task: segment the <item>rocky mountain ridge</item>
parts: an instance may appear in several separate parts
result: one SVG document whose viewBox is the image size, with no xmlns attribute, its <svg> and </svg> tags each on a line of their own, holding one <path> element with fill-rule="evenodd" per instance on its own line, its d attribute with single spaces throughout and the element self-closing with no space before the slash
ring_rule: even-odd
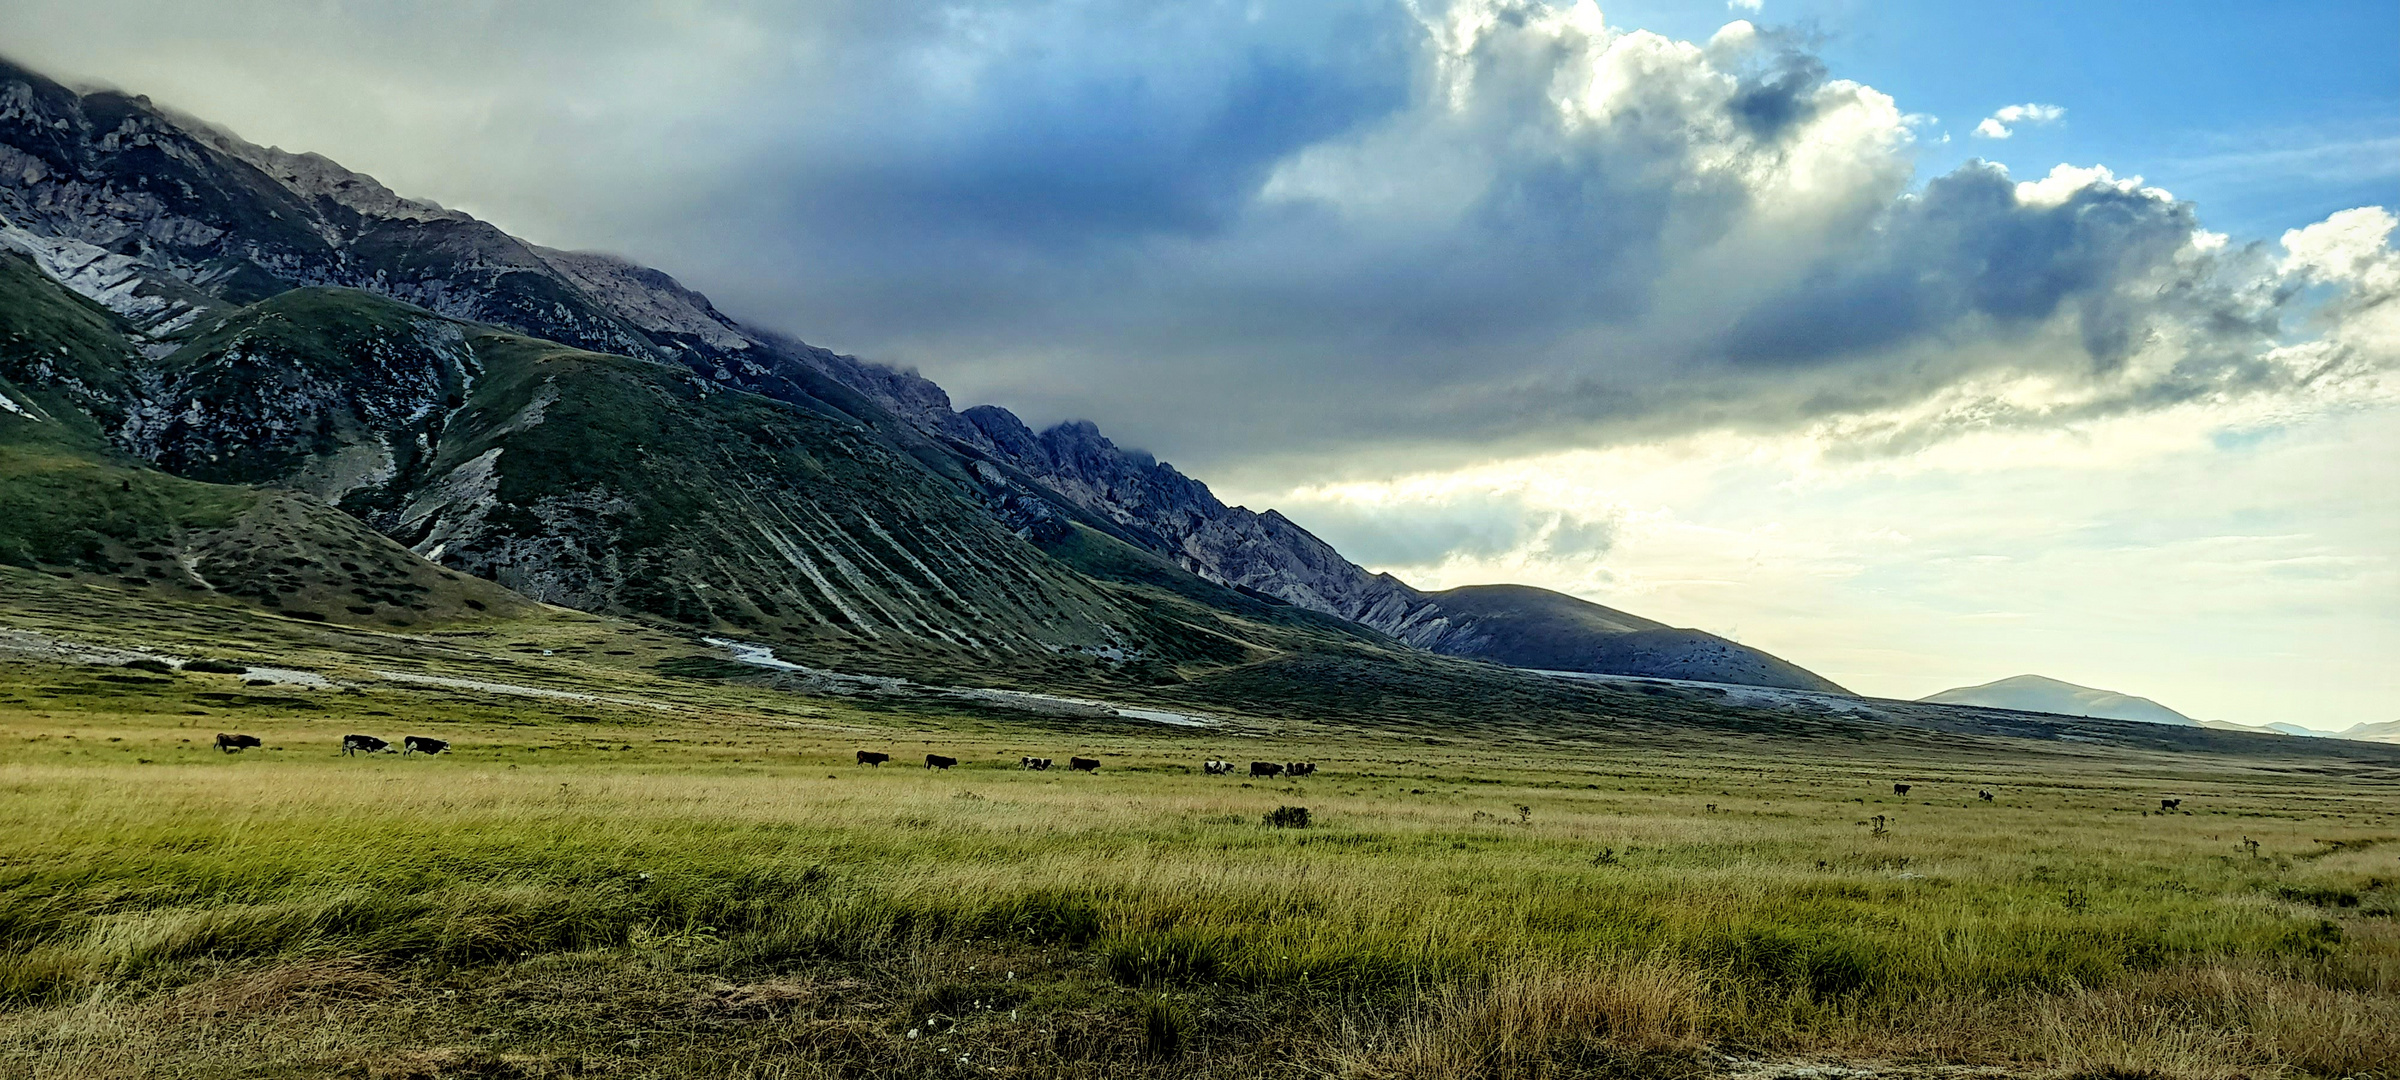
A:
<svg viewBox="0 0 2400 1080">
<path fill-rule="evenodd" d="M 214 322 L 296 289 L 348 288 L 411 305 L 446 321 L 407 332 L 458 336 L 483 323 L 586 351 L 660 362 L 718 387 L 754 393 L 867 432 L 970 500 L 1025 542 L 1059 543 L 1079 528 L 1094 529 L 1234 591 L 1349 620 L 1429 651 L 1531 665 L 1838 690 L 1789 663 L 1693 630 L 1650 639 L 1642 649 L 1606 617 L 1538 617 L 1424 592 L 1361 568 L 1281 514 L 1226 506 L 1202 484 L 1077 422 L 1035 433 L 1008 411 L 985 405 L 959 412 L 933 382 L 740 324 L 667 274 L 607 255 L 542 249 L 461 212 L 404 197 L 323 157 L 252 145 L 218 128 L 114 91 L 80 94 L 0 61 L 0 243 L 125 320 L 133 348 L 171 372 L 109 411 L 119 445 L 174 469 L 296 486 L 341 502 L 445 564 L 467 569 L 471 546 L 437 538 L 406 505 L 386 505 L 403 489 L 474 493 L 490 482 L 470 457 L 430 476 L 448 419 L 465 406 L 476 374 L 459 341 L 406 342 L 389 334 L 330 382 L 290 363 L 258 364 L 271 325 L 229 329 Z M 1508 594 L 1552 613 L 1584 603 L 1558 594 Z M 515 559 L 561 558 L 557 545 L 518 549 Z M 574 575 L 554 566 L 520 580 L 559 583 Z M 275 370 L 274 386 L 243 384 L 242 371 Z M 1533 626 L 1567 639 L 1534 643 Z"/>
</svg>

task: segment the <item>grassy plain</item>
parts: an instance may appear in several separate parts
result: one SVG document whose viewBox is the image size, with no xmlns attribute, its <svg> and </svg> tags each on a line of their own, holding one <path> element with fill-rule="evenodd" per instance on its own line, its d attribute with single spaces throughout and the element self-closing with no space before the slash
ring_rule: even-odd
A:
<svg viewBox="0 0 2400 1080">
<path fill-rule="evenodd" d="M 391 636 L 381 655 L 323 629 L 225 612 L 146 622 L 160 648 L 326 671 L 336 686 L 254 685 L 243 676 L 0 660 L 0 1076 L 51 1078 L 189 1076 L 1765 1076 L 1796 1062 L 1837 1062 L 1894 1075 L 2394 1077 L 2400 1049 L 2400 768 L 1970 738 L 1900 743 L 1765 735 L 1567 740 L 1455 721 L 1443 735 L 1346 729 L 1300 716 L 1239 716 L 1212 730 L 819 697 L 669 675 L 702 655 L 689 641 L 566 616 L 458 635 Z M 346 732 L 448 737 L 456 752 L 436 758 L 338 755 Z M 1295 783 L 1203 776 L 1205 758 L 1315 759 L 1322 773 Z M 379 676 L 375 671 L 582 688 L 608 700 L 544 699 Z M 1102 757 L 1098 775 L 1018 771 L 1018 755 Z M 22 629 L 106 615 L 34 605 L 9 620 Z M 224 756 L 208 745 L 218 730 L 261 735 L 265 748 Z M 1261 818 L 1281 805 L 1309 808 L 1308 828 L 1270 828 Z M 931 750 L 963 759 L 948 773 L 909 766 Z M 894 754 L 880 770 L 852 763 L 862 747 Z"/>
</svg>

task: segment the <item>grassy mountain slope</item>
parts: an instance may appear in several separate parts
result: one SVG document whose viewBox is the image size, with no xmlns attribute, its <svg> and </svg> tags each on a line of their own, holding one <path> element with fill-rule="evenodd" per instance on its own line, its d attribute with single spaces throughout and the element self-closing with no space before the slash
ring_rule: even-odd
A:
<svg viewBox="0 0 2400 1080">
<path fill-rule="evenodd" d="M 446 412 L 460 404 L 472 376 L 472 362 L 458 325 L 421 310 L 348 289 L 311 288 L 288 291 L 205 324 L 152 369 L 159 379 L 158 406 L 139 414 L 126 436 L 137 452 L 176 474 L 218 482 L 279 483 L 336 500 L 357 489 L 415 473 Z"/>
<path fill-rule="evenodd" d="M 2197 721 L 2146 698 L 2091 688 L 2035 675 L 2019 675 L 1985 684 L 1942 691 L 1919 699 L 1929 703 L 1967 705 L 2074 716 L 2096 717 L 2193 727 Z"/>
<path fill-rule="evenodd" d="M 0 392 L 17 407 L 0 411 L 0 563 L 67 576 L 110 580 L 121 586 L 188 600 L 238 599 L 308 620 L 399 625 L 528 612 L 533 606 L 500 586 L 429 564 L 350 516 L 302 494 L 188 480 L 148 466 L 111 448 L 85 401 L 115 402 L 126 377 L 120 364 L 137 355 L 105 313 L 49 281 L 21 260 L 0 255 L 0 369 L 28 379 L 0 378 Z"/>
<path fill-rule="evenodd" d="M 0 249 L 0 377 L 17 385 L 22 392 L 42 387 L 61 396 L 68 417 L 87 414 L 110 421 L 120 417 L 127 392 L 125 373 L 136 360 L 124 319 L 57 284 L 22 253 Z M 70 421 L 97 442 L 99 425 Z"/>
<path fill-rule="evenodd" d="M 877 650 L 984 651 L 1045 665 L 1055 653 L 1111 644 L 1123 619 L 1092 586 L 1000 528 L 946 485 L 849 419 L 718 387 L 678 367 L 584 351 L 508 334 L 484 331 L 470 341 L 484 375 L 445 433 L 425 483 L 396 509 L 395 533 L 446 562 L 571 606 L 662 618 L 694 626 L 732 629 L 781 641 Z"/>
<path fill-rule="evenodd" d="M 1561 593 L 1516 584 L 1461 587 L 1425 595 L 1449 623 L 1439 642 L 1439 652 L 1528 668 L 1721 682 L 1846 694 L 1837 684 L 1780 658 L 1698 630 L 1675 628 Z"/>
<path fill-rule="evenodd" d="M 146 369 L 154 396 L 133 410 L 131 444 L 180 473 L 318 492 L 437 562 L 567 606 L 798 646 L 848 666 L 986 681 L 1031 677 L 1153 685 L 1180 681 L 1186 668 L 1234 665 L 1286 650 L 1397 646 L 1356 624 L 1207 582 L 1111 536 L 1063 521 L 1013 534 L 966 463 L 840 384 L 817 377 L 795 381 L 782 400 L 734 389 L 680 365 L 594 352 L 456 321 L 363 291 L 315 287 L 290 291 L 195 326 L 172 354 Z"/>
</svg>

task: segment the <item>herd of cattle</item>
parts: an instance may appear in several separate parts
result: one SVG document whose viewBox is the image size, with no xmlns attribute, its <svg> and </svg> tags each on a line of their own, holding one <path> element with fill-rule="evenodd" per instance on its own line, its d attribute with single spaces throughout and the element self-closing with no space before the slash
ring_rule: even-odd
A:
<svg viewBox="0 0 2400 1080">
<path fill-rule="evenodd" d="M 1254 761 L 1248 765 L 1248 775 L 1261 778 L 1284 776 L 1295 778 L 1313 775 L 1317 770 L 1314 762 L 1292 762 L 1286 763 Z M 946 770 L 959 764 L 959 758 L 929 752 L 924 759 L 924 768 Z M 885 752 L 858 750 L 855 757 L 859 765 L 878 766 L 891 761 L 891 755 Z M 1202 765 L 1206 775 L 1233 775 L 1239 767 L 1232 762 L 1211 759 Z M 1071 771 L 1097 772 L 1102 765 L 1098 759 L 1077 756 L 1069 758 L 1068 765 Z M 1034 771 L 1047 771 L 1053 766 L 1053 758 L 1021 756 L 1019 768 Z"/>
<path fill-rule="evenodd" d="M 341 751 L 345 756 L 360 753 L 394 752 L 387 741 L 373 736 L 352 734 L 343 736 Z M 403 749 L 398 752 L 404 755 L 421 753 L 430 755 L 444 753 L 449 749 L 449 741 L 423 736 L 406 736 L 403 740 Z M 263 746 L 261 740 L 253 735 L 218 733 L 215 738 L 215 746 L 223 753 L 238 753 L 246 749 Z"/>
<path fill-rule="evenodd" d="M 1316 761 L 1252 761 L 1249 774 L 1256 778 L 1299 778 L 1319 772 Z M 343 734 L 340 747 L 344 754 L 391 754 L 391 744 L 369 734 Z M 401 754 L 442 754 L 449 749 L 449 739 L 433 739 L 422 734 L 409 734 L 401 740 Z M 259 745 L 257 734 L 225 734 L 218 732 L 215 746 L 230 755 Z M 1235 775 L 1242 766 L 1212 758 L 1199 764 L 1206 775 Z M 1099 758 L 1066 758 L 1066 767 L 1078 773 L 1099 773 Z M 948 754 L 925 754 L 923 768 L 949 768 L 959 761 Z M 879 766 L 894 757 L 880 751 L 858 751 L 861 766 Z M 1052 758 L 1018 758 L 1018 768 L 1029 768 L 1036 773 L 1047 773 Z M 2181 809 L 2185 799 L 2157 799 L 2160 812 Z M 1975 791 L 1975 799 L 1992 803 L 1992 789 Z M 1891 794 L 1908 794 L 1908 785 L 1891 785 Z"/>
<path fill-rule="evenodd" d="M 2161 798 L 2160 802 L 2161 812 L 2173 812 L 2179 810 L 2181 798 Z M 1905 796 L 1910 792 L 1912 785 L 1907 783 L 1895 783 L 1892 787 L 1895 795 Z M 1990 789 L 1978 789 L 1977 796 L 1980 801 L 1995 801 L 1996 797 Z"/>
<path fill-rule="evenodd" d="M 1254 761 L 1249 764 L 1249 775 L 1253 777 L 1302 777 L 1314 774 L 1317 766 L 1312 762 L 1285 763 Z M 340 753 L 350 756 L 360 753 L 395 753 L 388 741 L 374 736 L 351 734 L 343 736 Z M 443 754 L 449 750 L 449 741 L 423 736 L 405 736 L 400 754 Z M 220 751 L 231 754 L 262 746 L 261 740 L 253 735 L 218 733 L 214 743 Z M 959 758 L 929 752 L 924 758 L 925 768 L 946 770 L 959 764 Z M 876 766 L 889 762 L 892 755 L 882 752 L 859 750 L 856 755 L 858 764 Z M 1098 759 L 1072 756 L 1067 763 L 1071 771 L 1097 772 L 1102 764 Z M 1208 775 L 1231 775 L 1238 769 L 1234 762 L 1210 760 L 1202 766 Z M 1052 758 L 1023 756 L 1018 765 L 1027 770 L 1046 771 L 1052 767 Z"/>
</svg>

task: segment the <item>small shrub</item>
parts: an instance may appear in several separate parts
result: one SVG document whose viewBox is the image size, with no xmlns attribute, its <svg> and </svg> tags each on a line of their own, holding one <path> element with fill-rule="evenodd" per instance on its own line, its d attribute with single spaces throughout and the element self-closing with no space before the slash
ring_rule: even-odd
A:
<svg viewBox="0 0 2400 1080">
<path fill-rule="evenodd" d="M 249 669 L 242 665 L 223 660 L 203 658 L 185 663 L 184 668 L 187 672 L 238 675 L 247 673 Z"/>
<path fill-rule="evenodd" d="M 1306 807 L 1280 806 L 1275 810 L 1263 816 L 1264 824 L 1276 828 L 1305 828 L 1310 826 L 1310 812 Z"/>
<path fill-rule="evenodd" d="M 145 671 L 162 674 L 171 674 L 176 670 L 173 666 L 163 661 L 147 658 L 141 658 L 124 662 L 119 666 L 129 669 Z"/>
</svg>

